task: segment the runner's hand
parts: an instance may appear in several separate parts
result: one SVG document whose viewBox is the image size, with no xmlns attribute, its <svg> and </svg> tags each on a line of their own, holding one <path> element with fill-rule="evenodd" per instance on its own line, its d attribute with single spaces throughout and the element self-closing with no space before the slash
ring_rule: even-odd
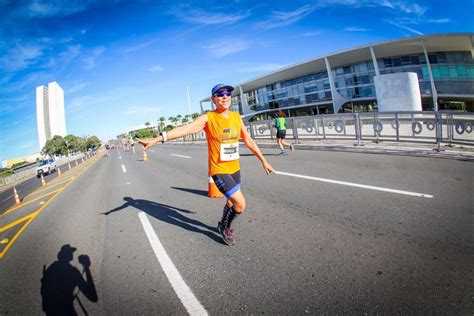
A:
<svg viewBox="0 0 474 316">
<path fill-rule="evenodd" d="M 267 175 L 271 173 L 275 174 L 275 170 L 273 168 L 268 162 L 264 162 L 263 165 L 263 167 Z"/>
<path fill-rule="evenodd" d="M 151 139 L 137 139 L 139 144 L 141 144 L 142 145 L 144 150 L 148 150 L 149 148 L 155 144 L 155 142 Z"/>
</svg>

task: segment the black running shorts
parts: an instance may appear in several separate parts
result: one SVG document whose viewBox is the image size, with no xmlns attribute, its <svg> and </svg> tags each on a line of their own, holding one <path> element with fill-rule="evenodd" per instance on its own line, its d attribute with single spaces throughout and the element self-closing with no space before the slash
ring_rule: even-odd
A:
<svg viewBox="0 0 474 316">
<path fill-rule="evenodd" d="M 221 192 L 228 198 L 240 189 L 241 178 L 240 171 L 235 172 L 237 173 L 231 174 L 217 174 L 212 176 L 213 180 L 220 192 Z"/>
<path fill-rule="evenodd" d="M 286 135 L 286 130 L 277 130 L 277 138 L 281 139 L 285 139 Z"/>
</svg>

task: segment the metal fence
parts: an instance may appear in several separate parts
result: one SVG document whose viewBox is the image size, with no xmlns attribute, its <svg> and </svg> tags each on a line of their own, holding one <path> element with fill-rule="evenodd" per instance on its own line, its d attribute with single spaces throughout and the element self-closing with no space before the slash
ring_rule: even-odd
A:
<svg viewBox="0 0 474 316">
<path fill-rule="evenodd" d="M 356 113 L 310 116 L 287 118 L 287 137 L 297 140 L 321 140 L 353 140 L 358 143 L 363 140 L 426 143 L 438 144 L 442 143 L 455 144 L 474 145 L 474 135 L 471 130 L 474 123 L 474 113 L 458 112 L 375 112 L 371 113 Z M 274 139 L 276 135 L 276 129 L 274 125 L 274 120 L 251 122 L 247 127 L 253 139 Z"/>
</svg>

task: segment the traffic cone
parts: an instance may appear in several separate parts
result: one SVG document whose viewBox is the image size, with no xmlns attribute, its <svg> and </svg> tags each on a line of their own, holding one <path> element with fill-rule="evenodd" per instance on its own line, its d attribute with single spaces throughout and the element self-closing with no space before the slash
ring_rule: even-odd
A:
<svg viewBox="0 0 474 316">
<path fill-rule="evenodd" d="M 44 185 L 45 187 L 46 183 L 42 172 L 41 175 L 41 181 L 43 187 Z"/>
<path fill-rule="evenodd" d="M 62 175 L 61 172 L 60 168 L 58 167 L 57 171 L 58 169 L 58 176 L 61 176 Z"/>
<path fill-rule="evenodd" d="M 208 194 L 209 197 L 212 198 L 217 198 L 225 196 L 218 190 L 218 189 L 214 182 L 212 177 L 210 175 L 209 177 Z"/>
<path fill-rule="evenodd" d="M 77 160 L 75 160 L 75 161 L 75 165 L 77 168 L 78 164 Z"/>
<path fill-rule="evenodd" d="M 70 162 L 68 162 L 68 166 L 69 170 L 71 170 L 71 166 Z"/>
<path fill-rule="evenodd" d="M 84 158 L 82 156 L 81 160 L 81 163 L 84 163 Z"/>
<path fill-rule="evenodd" d="M 14 187 L 14 192 L 15 204 L 18 205 L 22 202 L 21 201 L 18 194 L 15 185 Z"/>
<path fill-rule="evenodd" d="M 135 154 L 135 148 L 136 147 L 132 146 L 132 154 Z"/>
<path fill-rule="evenodd" d="M 147 153 L 144 149 L 143 151 L 143 161 L 147 161 L 148 159 Z"/>
</svg>

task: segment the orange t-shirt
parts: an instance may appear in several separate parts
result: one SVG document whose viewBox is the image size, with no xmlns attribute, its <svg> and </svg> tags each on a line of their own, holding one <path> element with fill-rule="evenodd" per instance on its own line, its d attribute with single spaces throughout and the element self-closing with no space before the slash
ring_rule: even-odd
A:
<svg viewBox="0 0 474 316">
<path fill-rule="evenodd" d="M 215 111 L 211 111 L 207 113 L 208 115 L 208 121 L 204 129 L 205 131 L 208 144 L 208 160 L 210 176 L 217 174 L 232 174 L 240 170 L 239 155 L 239 143 L 241 132 L 241 119 L 239 113 L 229 111 L 229 117 L 227 118 Z"/>
</svg>

